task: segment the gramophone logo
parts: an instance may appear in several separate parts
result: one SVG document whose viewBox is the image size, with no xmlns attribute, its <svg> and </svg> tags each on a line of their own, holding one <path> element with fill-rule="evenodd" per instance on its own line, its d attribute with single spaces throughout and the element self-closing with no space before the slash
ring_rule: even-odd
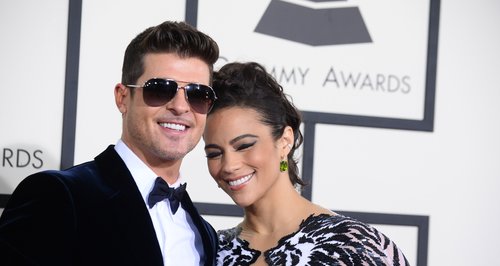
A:
<svg viewBox="0 0 500 266">
<path fill-rule="evenodd" d="M 344 2 L 347 0 L 302 0 L 303 4 L 295 4 L 290 2 L 278 0 L 272 0 L 258 24 L 254 32 L 256 32 L 296 42 L 314 46 L 365 43 L 373 42 L 362 17 L 358 7 L 330 7 L 326 8 L 316 7 L 313 5 L 336 2 Z"/>
</svg>

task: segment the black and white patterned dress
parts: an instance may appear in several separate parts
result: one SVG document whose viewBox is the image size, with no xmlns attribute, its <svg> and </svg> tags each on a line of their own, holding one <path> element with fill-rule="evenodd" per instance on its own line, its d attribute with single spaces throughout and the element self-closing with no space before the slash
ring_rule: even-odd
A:
<svg viewBox="0 0 500 266">
<path fill-rule="evenodd" d="M 319 214 L 310 216 L 300 224 L 298 231 L 286 236 L 279 240 L 278 245 L 264 252 L 265 260 L 269 265 L 284 265 L 288 266 L 309 265 L 374 265 L 378 266 L 383 265 L 409 265 L 401 250 L 387 237 L 372 226 L 342 215 Z M 226 266 L 235 265 L 241 266 L 250 265 L 256 261 L 262 252 L 250 248 L 248 242 L 238 237 L 241 232 L 241 227 L 235 227 L 230 229 L 218 231 L 219 245 L 217 257 L 217 264 Z"/>
</svg>

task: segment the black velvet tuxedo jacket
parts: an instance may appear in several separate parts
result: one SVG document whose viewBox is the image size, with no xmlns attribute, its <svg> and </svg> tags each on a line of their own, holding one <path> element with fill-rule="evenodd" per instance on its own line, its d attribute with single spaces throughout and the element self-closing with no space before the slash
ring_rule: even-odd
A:
<svg viewBox="0 0 500 266">
<path fill-rule="evenodd" d="M 158 266 L 163 265 L 162 256 L 153 225 L 145 203 L 127 167 L 111 145 L 93 160 L 63 171 L 44 171 L 30 176 L 21 182 L 12 195 L 0 218 L 0 265 L 133 265 Z M 210 224 L 199 215 L 187 193 L 180 205 L 189 213 L 202 238 L 207 265 L 214 265 L 217 243 L 216 233 Z"/>
</svg>

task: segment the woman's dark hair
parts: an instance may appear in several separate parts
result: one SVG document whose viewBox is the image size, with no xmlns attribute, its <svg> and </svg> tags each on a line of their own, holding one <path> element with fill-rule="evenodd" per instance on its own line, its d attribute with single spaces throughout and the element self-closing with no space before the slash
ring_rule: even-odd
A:
<svg viewBox="0 0 500 266">
<path fill-rule="evenodd" d="M 290 126 L 293 130 L 294 136 L 294 143 L 288 155 L 288 169 L 291 182 L 295 186 L 297 185 L 304 186 L 305 182 L 299 177 L 297 162 L 294 158 L 294 152 L 303 143 L 303 137 L 300 131 L 300 127 L 302 119 L 300 113 L 283 91 L 282 86 L 266 71 L 265 67 L 255 62 L 242 63 L 237 62 L 224 65 L 219 71 L 214 72 L 213 84 L 213 88 L 218 98 L 215 103 L 211 111 L 208 115 L 212 114 L 223 108 L 234 107 L 251 108 L 260 114 L 262 122 L 272 128 L 272 135 L 275 140 L 279 139 L 282 135 L 286 126 Z"/>
<path fill-rule="evenodd" d="M 196 57 L 205 62 L 209 66 L 210 74 L 212 78 L 213 64 L 218 60 L 219 54 L 219 49 L 217 44 L 212 38 L 186 23 L 182 22 L 166 21 L 156 26 L 148 28 L 134 38 L 128 46 L 125 52 L 122 70 L 122 84 L 134 84 L 144 71 L 144 55 L 151 53 L 174 53 L 178 55 L 182 58 Z"/>
</svg>

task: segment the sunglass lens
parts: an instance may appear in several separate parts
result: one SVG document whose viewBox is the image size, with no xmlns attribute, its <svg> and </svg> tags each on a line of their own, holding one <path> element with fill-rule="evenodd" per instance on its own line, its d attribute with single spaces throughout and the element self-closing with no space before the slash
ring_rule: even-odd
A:
<svg viewBox="0 0 500 266">
<path fill-rule="evenodd" d="M 204 85 L 198 84 L 189 84 L 186 88 L 188 99 L 190 105 L 197 113 L 205 114 L 209 112 L 215 100 L 215 96 L 213 90 L 209 87 Z"/>
<path fill-rule="evenodd" d="M 151 106 L 160 106 L 165 104 L 173 98 L 174 98 L 177 91 L 177 85 L 175 81 L 166 80 L 162 79 L 152 79 L 147 81 L 144 87 L 143 96 L 145 103 Z"/>
</svg>

